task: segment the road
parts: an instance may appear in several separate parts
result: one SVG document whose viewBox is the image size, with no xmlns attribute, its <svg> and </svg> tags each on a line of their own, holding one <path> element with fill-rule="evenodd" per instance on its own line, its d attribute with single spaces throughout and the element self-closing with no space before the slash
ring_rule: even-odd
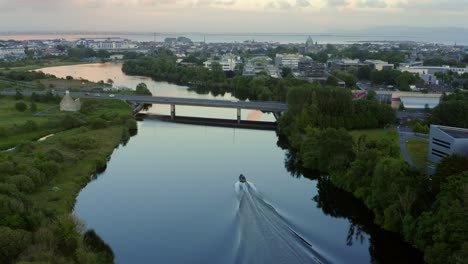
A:
<svg viewBox="0 0 468 264">
<path fill-rule="evenodd" d="M 258 110 L 270 112 L 283 112 L 287 110 L 287 104 L 278 102 L 265 102 L 249 101 L 227 100 L 205 99 L 183 98 L 172 97 L 152 96 L 130 95 L 115 94 L 112 98 L 109 94 L 89 93 L 70 93 L 71 96 L 77 98 L 115 99 L 117 99 L 139 103 L 152 104 L 184 105 L 191 106 L 216 107 L 224 108 L 245 109 Z M 15 91 L 2 91 L 0 94 L 13 95 L 17 92 Z M 31 95 L 33 91 L 21 91 L 25 95 Z M 62 97 L 65 93 L 63 92 L 56 92 L 54 93 Z"/>
</svg>

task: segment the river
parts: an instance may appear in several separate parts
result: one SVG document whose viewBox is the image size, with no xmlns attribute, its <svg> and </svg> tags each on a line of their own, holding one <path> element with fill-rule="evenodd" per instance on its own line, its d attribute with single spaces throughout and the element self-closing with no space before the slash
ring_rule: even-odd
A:
<svg viewBox="0 0 468 264">
<path fill-rule="evenodd" d="M 125 145 L 115 150 L 105 171 L 83 189 L 79 195 L 75 207 L 75 214 L 86 222 L 88 228 L 93 228 L 114 250 L 117 263 L 417 263 L 421 261 L 420 254 L 402 241 L 397 235 L 385 232 L 373 225 L 371 215 L 362 204 L 349 195 L 329 185 L 326 180 L 313 180 L 296 173 L 297 169 L 287 151 L 277 146 L 278 138 L 276 132 L 176 124 L 153 120 L 145 120 L 138 123 L 138 133 Z M 153 81 L 148 78 L 127 76 L 122 73 L 118 64 L 92 64 L 47 68 L 41 70 L 62 77 L 70 75 L 96 81 L 112 78 L 115 86 L 135 87 L 139 82 L 145 82 L 153 93 L 171 96 L 213 98 L 211 94 L 201 95 L 189 91 L 184 87 Z M 204 108 L 185 107 L 177 110 L 178 114 L 211 117 L 235 118 L 235 111 Z M 271 116 L 255 111 L 245 111 L 242 118 L 260 120 L 271 120 Z M 167 114 L 169 110 L 158 106 L 154 106 L 148 111 Z M 238 184 L 238 177 L 241 173 L 247 176 L 248 183 Z M 232 95 L 226 94 L 222 98 L 232 100 Z"/>
</svg>

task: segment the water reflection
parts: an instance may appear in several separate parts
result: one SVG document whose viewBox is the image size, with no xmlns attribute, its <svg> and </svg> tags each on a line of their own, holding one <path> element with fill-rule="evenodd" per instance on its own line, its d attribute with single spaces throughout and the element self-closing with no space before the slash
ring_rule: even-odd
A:
<svg viewBox="0 0 468 264">
<path fill-rule="evenodd" d="M 369 235 L 369 252 L 372 263 L 424 263 L 422 254 L 410 245 L 402 240 L 399 234 L 385 231 L 377 226 L 372 222 L 374 217 L 372 212 L 359 200 L 354 197 L 353 195 L 338 188 L 331 183 L 328 177 L 320 177 L 317 181 L 317 195 L 312 199 L 317 203 L 317 207 L 322 209 L 325 214 L 338 218 L 343 218 L 349 220 L 349 227 L 346 239 L 346 244 L 351 247 L 357 243 L 362 245 Z M 310 177 L 315 179 L 315 176 Z"/>
</svg>

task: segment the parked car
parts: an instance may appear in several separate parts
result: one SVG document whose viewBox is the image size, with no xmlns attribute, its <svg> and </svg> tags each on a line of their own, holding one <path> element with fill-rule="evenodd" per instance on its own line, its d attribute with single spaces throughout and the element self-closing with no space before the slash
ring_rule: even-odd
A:
<svg viewBox="0 0 468 264">
<path fill-rule="evenodd" d="M 89 96 L 89 93 L 87 92 L 86 91 L 85 96 Z"/>
<path fill-rule="evenodd" d="M 109 94 L 109 97 L 115 97 L 115 95 L 113 94 Z"/>
<path fill-rule="evenodd" d="M 96 97 L 100 97 L 100 94 L 95 94 Z"/>
</svg>

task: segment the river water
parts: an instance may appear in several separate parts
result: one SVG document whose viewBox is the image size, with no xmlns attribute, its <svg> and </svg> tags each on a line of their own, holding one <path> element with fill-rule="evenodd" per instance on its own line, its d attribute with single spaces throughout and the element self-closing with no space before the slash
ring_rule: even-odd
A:
<svg viewBox="0 0 468 264">
<path fill-rule="evenodd" d="M 105 171 L 83 189 L 78 197 L 75 209 L 76 215 L 85 221 L 88 228 L 93 228 L 114 250 L 117 263 L 417 263 L 421 261 L 421 255 L 399 239 L 397 235 L 383 231 L 372 224 L 372 216 L 363 205 L 348 194 L 333 187 L 325 180 L 312 180 L 297 173 L 294 159 L 289 156 L 287 151 L 277 146 L 278 138 L 276 132 L 176 124 L 153 120 L 146 120 L 138 123 L 138 133 L 124 146 L 119 147 L 112 156 Z M 145 82 L 154 94 L 186 97 L 214 98 L 210 95 L 200 95 L 187 91 L 186 87 L 153 81 L 144 77 L 131 77 L 123 74 L 118 64 L 97 64 L 47 68 L 42 71 L 62 77 L 69 75 L 97 81 L 113 78 L 116 86 L 134 87 L 140 82 Z M 188 107 L 177 109 L 177 113 L 197 116 L 235 118 L 235 111 L 216 109 Z M 271 120 L 271 116 L 255 111 L 245 111 L 242 118 L 258 120 Z M 148 111 L 167 114 L 169 110 L 158 106 L 154 106 Z M 240 172 L 247 176 L 248 183 L 237 183 Z M 232 100 L 231 95 L 227 94 L 222 98 Z"/>
</svg>

